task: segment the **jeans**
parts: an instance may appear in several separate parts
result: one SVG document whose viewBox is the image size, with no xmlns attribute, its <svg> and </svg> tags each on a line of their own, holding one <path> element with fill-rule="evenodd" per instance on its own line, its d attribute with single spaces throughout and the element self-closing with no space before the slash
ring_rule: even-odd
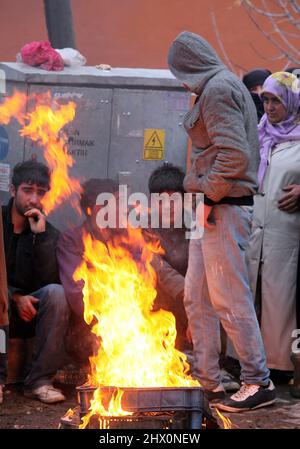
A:
<svg viewBox="0 0 300 449">
<path fill-rule="evenodd" d="M 63 286 L 55 284 L 50 284 L 30 294 L 39 300 L 36 321 L 35 333 L 32 362 L 25 379 L 24 384 L 25 388 L 36 388 L 51 383 L 51 379 L 63 362 L 64 352 L 64 340 L 68 325 L 70 312 L 64 292 Z"/>
<path fill-rule="evenodd" d="M 190 241 L 188 269 L 185 284 L 185 296 L 184 300 L 194 347 L 194 374 L 200 381 L 204 388 L 211 390 L 219 386 L 221 382 L 219 364 L 220 344 L 220 321 L 231 341 L 238 356 L 241 366 L 241 380 L 248 384 L 268 385 L 269 371 L 266 366 L 266 358 L 260 331 L 255 312 L 253 298 L 250 290 L 245 255 L 245 251 L 250 235 L 251 216 L 246 207 L 230 205 L 215 205 L 212 210 L 210 218 L 214 221 L 211 228 L 205 228 L 202 238 Z"/>
<path fill-rule="evenodd" d="M 8 339 L 8 326 L 0 326 L 0 385 L 1 385 L 5 384 L 7 375 L 7 359 Z"/>
</svg>

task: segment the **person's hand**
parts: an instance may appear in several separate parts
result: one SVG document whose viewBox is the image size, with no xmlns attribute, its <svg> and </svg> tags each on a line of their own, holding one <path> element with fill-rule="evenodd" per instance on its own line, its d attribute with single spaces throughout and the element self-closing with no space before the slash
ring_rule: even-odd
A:
<svg viewBox="0 0 300 449">
<path fill-rule="evenodd" d="M 298 201 L 298 200 L 300 193 L 300 185 L 294 184 L 293 184 L 285 186 L 282 190 L 289 193 L 284 194 L 278 202 L 278 207 L 279 209 L 288 213 L 293 213 L 299 210 Z"/>
<path fill-rule="evenodd" d="M 15 301 L 18 313 L 21 319 L 27 322 L 29 322 L 36 316 L 37 312 L 36 308 L 35 310 L 34 304 L 36 304 L 40 301 L 38 299 L 30 295 L 26 295 L 14 294 L 13 297 L 14 301 Z"/>
<path fill-rule="evenodd" d="M 38 209 L 36 207 L 25 212 L 24 216 L 28 218 L 31 230 L 34 234 L 36 234 L 44 232 L 46 228 L 46 219 L 42 212 Z"/>
</svg>

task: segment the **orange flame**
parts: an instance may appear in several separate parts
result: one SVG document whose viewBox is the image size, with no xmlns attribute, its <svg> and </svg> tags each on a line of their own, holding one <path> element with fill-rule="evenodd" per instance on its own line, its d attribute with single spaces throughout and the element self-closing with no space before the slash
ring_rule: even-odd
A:
<svg viewBox="0 0 300 449">
<path fill-rule="evenodd" d="M 7 125 L 12 118 L 17 118 L 20 123 L 23 124 L 24 120 L 25 109 L 27 101 L 27 97 L 25 93 L 18 92 L 14 92 L 14 94 L 10 97 L 6 97 L 4 102 L 0 106 L 0 123 Z"/>
<path fill-rule="evenodd" d="M 102 401 L 102 396 L 100 390 L 101 389 L 97 389 L 91 402 L 90 412 L 82 418 L 82 424 L 80 424 L 80 428 L 85 428 L 88 424 L 92 416 L 97 415 L 102 417 L 121 416 L 125 416 L 132 415 L 132 413 L 127 411 L 123 410 L 121 404 L 121 399 L 124 393 L 122 390 L 118 389 L 114 392 L 110 401 L 107 409 L 103 406 Z M 102 428 L 103 424 L 102 419 L 99 419 L 99 427 Z"/>
<path fill-rule="evenodd" d="M 221 420 L 222 421 L 223 429 L 229 430 L 227 429 L 232 429 L 232 425 L 231 420 L 223 415 L 218 409 L 219 408 L 215 408 L 217 414 Z"/>
<path fill-rule="evenodd" d="M 51 171 L 51 189 L 47 193 L 43 199 L 43 205 L 44 211 L 47 215 L 56 207 L 72 196 L 74 192 L 80 193 L 81 189 L 79 181 L 70 177 L 68 171 L 74 164 L 73 158 L 66 153 L 67 138 L 66 134 L 62 131 L 64 126 L 73 120 L 75 116 L 76 105 L 73 101 L 66 104 L 60 104 L 56 101 L 52 99 L 50 93 L 36 95 L 28 97 L 24 94 L 19 92 L 15 92 L 12 97 L 6 99 L 0 107 L 0 123 L 8 124 L 12 118 L 16 118 L 23 127 L 19 132 L 21 136 L 28 137 L 33 141 L 41 144 L 44 150 L 44 156 Z M 25 107 L 28 102 L 34 100 L 34 106 L 29 112 L 25 112 Z M 73 201 L 73 206 L 78 208 L 77 204 Z"/>
<path fill-rule="evenodd" d="M 89 234 L 84 236 L 85 249 L 83 262 L 74 273 L 74 280 L 84 280 L 83 294 L 84 298 L 84 318 L 88 324 L 93 323 L 92 331 L 100 338 L 101 344 L 97 355 L 90 359 L 92 373 L 89 378 L 89 384 L 97 386 L 134 387 L 184 387 L 199 386 L 199 383 L 188 375 L 189 366 L 186 360 L 186 356 L 175 348 L 176 331 L 175 318 L 172 313 L 164 310 L 152 311 L 153 305 L 156 295 L 156 275 L 150 263 L 154 252 L 158 252 L 158 248 L 144 241 L 141 229 L 129 229 L 128 234 L 105 244 L 97 240 L 93 240 Z M 84 422 L 84 428 L 92 415 L 103 411 L 101 393 L 98 388 L 91 406 L 90 412 Z M 115 407 L 114 413 L 121 414 L 115 400 L 110 408 Z"/>
<path fill-rule="evenodd" d="M 74 415 L 75 411 L 76 410 L 70 409 L 68 409 L 68 410 L 63 417 L 63 419 L 67 420 L 71 420 Z"/>
</svg>

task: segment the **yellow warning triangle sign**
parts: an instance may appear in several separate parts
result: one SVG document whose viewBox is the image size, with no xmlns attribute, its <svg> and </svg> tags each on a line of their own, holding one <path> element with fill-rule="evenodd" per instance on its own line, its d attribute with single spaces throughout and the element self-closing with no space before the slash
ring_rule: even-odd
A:
<svg viewBox="0 0 300 449">
<path fill-rule="evenodd" d="M 157 149 L 161 150 L 163 149 L 163 145 L 158 135 L 157 131 L 154 131 L 146 143 L 144 148 L 147 149 Z"/>
</svg>

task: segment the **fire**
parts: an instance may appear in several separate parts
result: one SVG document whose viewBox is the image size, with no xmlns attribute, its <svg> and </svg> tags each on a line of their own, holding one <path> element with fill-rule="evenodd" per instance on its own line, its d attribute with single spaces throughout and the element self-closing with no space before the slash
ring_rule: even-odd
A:
<svg viewBox="0 0 300 449">
<path fill-rule="evenodd" d="M 128 233 L 105 244 L 97 240 L 93 240 L 90 235 L 85 235 L 84 240 L 85 248 L 84 261 L 74 274 L 74 280 L 84 280 L 83 294 L 85 307 L 84 312 L 85 321 L 89 324 L 93 323 L 92 332 L 96 334 L 101 342 L 97 355 L 91 358 L 91 373 L 89 383 L 94 386 L 135 387 L 184 387 L 199 386 L 199 383 L 188 375 L 189 366 L 186 360 L 186 356 L 175 348 L 176 328 L 174 315 L 166 310 L 152 311 L 155 295 L 156 274 L 151 265 L 152 255 L 160 249 L 145 242 L 141 230 L 129 228 Z M 102 404 L 101 394 L 99 387 L 92 402 L 90 412 L 84 421 L 83 428 L 87 425 L 89 418 L 95 414 L 107 415 Z M 107 414 L 122 414 L 121 396 L 112 400 Z"/>
<path fill-rule="evenodd" d="M 90 418 L 95 415 L 103 417 L 108 416 L 106 417 L 117 416 L 128 416 L 133 414 L 127 411 L 123 410 L 121 404 L 121 399 L 124 393 L 122 390 L 118 389 L 114 392 L 112 397 L 108 405 L 107 410 L 104 406 L 102 402 L 102 398 L 100 389 L 97 389 L 91 402 L 91 410 L 87 415 L 83 417 L 82 422 L 79 428 L 85 428 L 89 422 Z M 105 425 L 105 422 L 101 419 L 99 419 L 99 428 L 102 428 L 103 424 Z"/>
<path fill-rule="evenodd" d="M 44 156 L 51 171 L 51 189 L 43 199 L 43 205 L 44 211 L 47 215 L 56 207 L 68 199 L 71 198 L 74 192 L 80 193 L 81 189 L 79 181 L 70 177 L 68 172 L 74 163 L 73 159 L 66 151 L 67 137 L 63 130 L 64 126 L 72 121 L 75 116 L 76 105 L 73 101 L 66 104 L 60 104 L 56 101 L 52 99 L 50 93 L 36 95 L 28 97 L 24 94 L 19 92 L 15 92 L 12 97 L 6 98 L 0 106 L 0 123 L 8 124 L 12 118 L 17 119 L 22 126 L 19 132 L 21 136 L 30 138 L 31 140 L 40 144 L 44 150 Z M 25 108 L 27 104 L 30 105 L 30 109 L 27 113 Z M 74 201 L 73 206 L 79 208 Z"/>
<path fill-rule="evenodd" d="M 223 429 L 229 430 L 227 429 L 232 429 L 232 425 L 231 420 L 223 415 L 218 409 L 219 408 L 215 408 L 217 414 L 221 420 L 223 425 Z"/>
<path fill-rule="evenodd" d="M 63 419 L 70 420 L 72 419 L 75 413 L 75 410 L 71 409 L 68 409 L 68 410 L 63 417 Z"/>
<path fill-rule="evenodd" d="M 4 103 L 0 105 L 0 123 L 7 125 L 13 117 L 18 118 L 20 123 L 23 124 L 24 122 L 24 113 L 27 101 L 27 97 L 25 93 L 15 92 L 12 96 L 5 99 Z"/>
</svg>

